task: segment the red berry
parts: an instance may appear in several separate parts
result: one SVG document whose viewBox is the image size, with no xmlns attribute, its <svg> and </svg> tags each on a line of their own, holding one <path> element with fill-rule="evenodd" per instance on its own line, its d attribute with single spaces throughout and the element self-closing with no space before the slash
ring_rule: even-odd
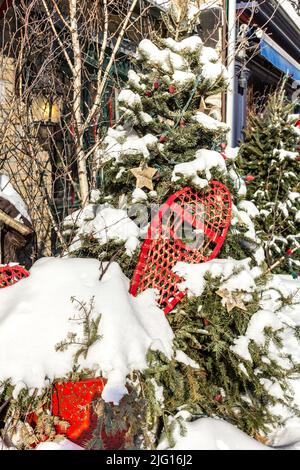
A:
<svg viewBox="0 0 300 470">
<path fill-rule="evenodd" d="M 159 142 L 162 143 L 166 142 L 167 138 L 165 135 L 161 135 L 159 139 Z"/>
<path fill-rule="evenodd" d="M 154 89 L 158 89 L 160 85 L 160 82 L 159 81 L 155 81 L 154 84 Z"/>
<path fill-rule="evenodd" d="M 255 178 L 255 177 L 251 175 L 247 175 L 245 178 L 246 181 L 250 182 L 254 180 Z"/>
<path fill-rule="evenodd" d="M 151 97 L 152 96 L 152 92 L 150 91 L 146 91 L 145 94 L 147 97 Z"/>
<path fill-rule="evenodd" d="M 296 161 L 300 161 L 300 157 L 296 157 L 295 159 Z M 300 127 L 300 126 L 299 125 L 299 127 Z"/>
<path fill-rule="evenodd" d="M 293 254 L 293 250 L 290 248 L 288 248 L 286 252 L 288 256 L 292 255 Z"/>
<path fill-rule="evenodd" d="M 222 143 L 221 145 L 221 149 L 224 150 L 226 149 L 227 145 L 226 143 Z"/>
<path fill-rule="evenodd" d="M 176 91 L 176 89 L 174 85 L 170 85 L 169 88 L 169 92 L 170 94 L 174 94 Z"/>
<path fill-rule="evenodd" d="M 222 400 L 222 395 L 221 394 L 217 394 L 214 398 L 214 401 L 221 402 Z"/>
<path fill-rule="evenodd" d="M 205 317 L 203 320 L 204 326 L 206 326 L 207 327 L 210 323 Z"/>
<path fill-rule="evenodd" d="M 180 128 L 184 128 L 185 127 L 185 123 L 184 119 L 181 119 L 179 124 Z"/>
</svg>

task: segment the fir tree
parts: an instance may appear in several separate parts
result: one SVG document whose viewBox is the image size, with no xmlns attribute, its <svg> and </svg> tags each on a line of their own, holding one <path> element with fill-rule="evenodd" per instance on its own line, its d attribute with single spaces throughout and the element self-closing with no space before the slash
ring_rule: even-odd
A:
<svg viewBox="0 0 300 470">
<path fill-rule="evenodd" d="M 248 198 L 252 200 L 259 210 L 259 214 L 256 218 L 257 235 L 262 240 L 268 265 L 271 266 L 284 255 L 286 255 L 285 262 L 279 265 L 276 272 L 290 272 L 295 276 L 300 273 L 300 262 L 299 251 L 290 256 L 292 250 L 300 246 L 300 219 L 299 215 L 300 203 L 299 136 L 295 130 L 294 123 L 289 117 L 294 106 L 287 102 L 285 91 L 285 82 L 283 82 L 278 90 L 268 99 L 264 112 L 250 115 L 249 125 L 245 135 L 245 140 L 240 149 L 241 165 L 245 175 L 251 175 L 254 179 L 248 185 Z"/>
<path fill-rule="evenodd" d="M 282 323 L 278 326 L 273 315 L 274 326 L 267 322 L 260 332 L 264 340 L 260 343 L 247 336 L 252 319 L 264 319 L 261 304 L 267 279 L 255 266 L 263 261 L 262 251 L 252 220 L 259 213 L 254 204 L 246 200 L 246 185 L 244 179 L 239 176 L 231 149 L 221 153 L 226 138 L 227 128 L 207 105 L 207 98 L 227 89 L 226 70 L 213 49 L 205 47 L 198 35 L 184 37 L 184 30 L 173 20 L 168 29 L 176 38 L 157 39 L 156 44 L 146 39 L 140 43 L 133 69 L 129 72 L 127 85 L 119 95 L 121 119 L 117 126 L 108 130 L 98 156 L 98 201 L 80 218 L 89 220 L 103 215 L 103 208 L 126 211 L 130 219 L 137 220 L 132 210 L 135 203 L 140 202 L 150 211 L 152 203 L 160 205 L 177 190 L 189 185 L 204 193 L 212 178 L 222 182 L 230 189 L 234 205 L 230 230 L 219 257 L 240 260 L 250 255 L 252 266 L 224 277 L 205 276 L 203 292 L 184 299 L 168 317 L 174 333 L 174 358 L 170 360 L 151 350 L 148 357 L 149 368 L 142 373 L 138 370 L 140 399 L 146 400 L 146 414 L 139 429 L 128 424 L 132 431 L 131 442 L 139 441 L 141 446 L 156 446 L 163 432 L 168 435 L 171 446 L 174 423 L 168 419 L 182 409 L 190 413 L 193 419 L 199 416 L 219 416 L 233 423 L 253 436 L 266 432 L 281 419 L 272 413 L 272 406 L 279 402 L 294 411 L 288 380 L 299 369 L 290 358 L 281 358 L 289 361 L 285 370 L 275 359 L 269 360 L 270 347 L 280 355 Z M 129 255 L 127 242 L 106 235 L 105 243 L 92 232 L 88 236 L 79 220 L 76 236 L 76 255 L 96 256 L 102 261 L 117 260 L 127 276 L 131 279 L 139 249 L 137 245 Z M 218 293 L 231 278 L 237 279 L 229 291 L 229 296 L 240 301 L 245 310 L 235 305 L 231 313 Z M 267 389 L 264 383 L 278 384 L 283 396 L 277 400 Z M 244 281 L 251 274 L 253 282 L 250 292 Z M 186 362 L 182 362 L 177 354 L 178 349 L 186 354 Z M 138 168 L 147 180 L 139 180 Z M 280 141 L 271 148 L 283 149 Z M 247 348 L 240 348 L 239 344 L 247 344 Z M 158 389 L 162 391 L 158 400 Z"/>
</svg>

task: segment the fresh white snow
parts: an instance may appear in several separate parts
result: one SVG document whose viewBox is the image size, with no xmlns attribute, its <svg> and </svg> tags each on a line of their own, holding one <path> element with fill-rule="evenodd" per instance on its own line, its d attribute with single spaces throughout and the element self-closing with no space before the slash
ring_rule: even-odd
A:
<svg viewBox="0 0 300 470">
<path fill-rule="evenodd" d="M 193 121 L 194 119 L 196 121 L 206 129 L 211 130 L 220 130 L 227 131 L 229 130 L 228 126 L 224 123 L 215 119 L 208 115 L 199 111 L 198 110 L 193 117 Z"/>
<path fill-rule="evenodd" d="M 179 425 L 177 423 L 174 434 L 176 445 L 171 449 L 169 447 L 167 440 L 162 440 L 157 448 L 160 450 L 170 449 L 168 450 L 268 450 L 268 447 L 258 442 L 227 422 L 222 420 L 211 418 L 201 418 L 191 422 L 185 422 L 186 433 L 183 437 L 180 433 Z"/>
<path fill-rule="evenodd" d="M 3 174 L 0 174 L 0 197 L 2 197 L 9 201 L 12 205 L 13 204 L 23 217 L 29 221 L 31 221 L 26 204 L 22 198 L 19 194 L 13 187 L 8 176 Z"/>
<path fill-rule="evenodd" d="M 139 242 L 138 238 L 139 234 L 139 228 L 128 216 L 127 212 L 122 209 L 117 209 L 107 206 L 90 204 L 83 209 L 76 211 L 65 218 L 64 225 L 66 228 L 74 226 L 74 229 L 69 229 L 74 234 L 69 248 L 69 252 L 75 251 L 81 247 L 82 243 L 82 237 L 87 236 L 92 237 L 98 241 L 100 245 L 106 243 L 111 240 L 118 241 L 124 241 L 127 254 L 131 256 L 138 246 Z M 139 192 L 140 200 L 142 194 Z"/>
<path fill-rule="evenodd" d="M 154 291 L 149 290 L 134 298 L 128 293 L 129 282 L 115 262 L 110 265 L 101 281 L 98 280 L 101 273 L 100 264 L 96 259 L 69 259 L 45 258 L 38 261 L 32 268 L 30 277 L 8 288 L 0 290 L 0 381 L 10 378 L 15 386 L 15 396 L 24 387 L 30 389 L 36 388 L 40 389 L 56 378 L 62 378 L 72 369 L 74 346 L 69 347 L 65 352 L 55 352 L 55 345 L 66 338 L 69 332 L 77 333 L 81 339 L 83 333 L 82 324 L 71 319 L 78 316 L 77 302 L 71 302 L 72 297 L 89 304 L 94 297 L 94 309 L 91 315 L 94 319 L 101 314 L 99 333 L 103 338 L 91 346 L 86 359 L 80 357 L 80 366 L 92 369 L 95 373 L 108 379 L 102 396 L 105 400 L 117 403 L 127 391 L 125 386 L 127 374 L 136 369 L 142 370 L 147 366 L 146 355 L 149 348 L 160 350 L 170 357 L 172 353 L 172 345 L 173 333 L 162 310 L 157 307 Z"/>
<path fill-rule="evenodd" d="M 172 175 L 172 181 L 178 181 L 182 176 L 191 178 L 194 184 L 201 188 L 205 188 L 212 177 L 210 169 L 216 168 L 220 170 L 225 173 L 227 172 L 226 165 L 223 157 L 217 152 L 210 150 L 202 149 L 197 151 L 195 156 L 195 160 L 175 165 Z M 199 173 L 203 175 L 205 178 L 200 178 Z"/>
<path fill-rule="evenodd" d="M 250 269 L 250 258 L 238 261 L 231 259 L 215 259 L 205 263 L 199 264 L 190 264 L 182 262 L 178 262 L 172 270 L 185 279 L 180 285 L 180 289 L 185 290 L 187 289 L 189 295 L 197 296 L 201 296 L 205 288 L 206 282 L 204 278 L 208 272 L 212 277 L 221 279 L 223 288 L 226 288 L 231 290 L 240 289 L 246 292 L 251 292 L 255 284 L 255 278 L 259 273 Z M 238 270 L 242 270 L 242 280 L 240 274 L 233 275 L 233 273 Z"/>
</svg>

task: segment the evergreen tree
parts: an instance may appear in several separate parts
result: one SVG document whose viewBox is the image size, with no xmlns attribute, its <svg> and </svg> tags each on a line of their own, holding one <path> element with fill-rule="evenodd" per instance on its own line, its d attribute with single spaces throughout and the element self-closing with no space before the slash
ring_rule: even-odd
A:
<svg viewBox="0 0 300 470">
<path fill-rule="evenodd" d="M 174 333 L 172 359 L 149 349 L 147 370 L 133 372 L 128 379 L 128 395 L 114 408 L 100 400 L 95 405 L 98 409 L 98 424 L 88 448 L 103 449 L 101 438 L 102 429 L 127 431 L 128 447 L 155 448 L 163 434 L 169 436 L 169 446 L 173 445 L 174 417 L 186 412 L 193 419 L 203 416 L 221 417 L 255 437 L 262 438 L 281 418 L 273 413 L 275 405 L 283 405 L 296 415 L 290 381 L 300 369 L 283 347 L 284 334 L 293 332 L 299 338 L 299 328 L 292 326 L 276 313 L 293 304 L 293 298 L 285 297 L 276 286 L 266 286 L 268 279 L 259 265 L 262 259 L 252 220 L 259 213 L 254 204 L 245 200 L 246 187 L 235 166 L 235 154 L 230 150 L 221 153 L 222 145 L 226 138 L 227 126 L 218 120 L 206 99 L 226 89 L 226 70 L 213 49 L 205 47 L 198 36 L 184 37 L 185 28 L 171 20 L 167 28 L 176 38 L 158 39 L 157 44 L 143 39 L 138 48 L 135 67 L 129 73 L 127 86 L 121 92 L 119 98 L 121 117 L 119 125 L 108 130 L 98 156 L 98 166 L 94 170 L 99 176 L 99 187 L 92 195 L 93 204 L 66 220 L 65 227 L 77 255 L 97 257 L 104 261 L 117 261 L 130 279 L 135 268 L 139 247 L 135 240 L 142 241 L 143 231 L 135 230 L 134 203 L 141 202 L 149 211 L 153 202 L 160 205 L 175 191 L 189 185 L 204 193 L 214 178 L 230 188 L 233 203 L 231 227 L 218 259 L 209 263 L 193 264 L 182 263 L 175 268 L 186 284 L 188 294 L 167 317 Z M 73 334 L 56 346 L 61 351 L 80 342 L 74 356 L 76 378 L 90 371 L 80 370 L 80 360 L 87 355 L 88 349 L 101 335 L 100 316 L 91 322 L 90 311 L 82 304 L 83 343 Z M 286 144 L 291 128 L 287 126 L 270 148 L 271 158 L 283 165 L 296 163 L 294 157 L 285 152 L 294 150 Z M 2 399 L 11 401 L 8 414 L 13 417 L 16 410 L 25 420 L 29 409 L 28 394 L 22 403 L 11 400 L 12 387 L 8 382 L 2 390 Z M 279 127 L 282 119 L 278 115 L 275 121 L 270 118 L 267 130 L 271 139 Z M 260 136 L 256 135 L 253 142 L 259 142 L 257 154 L 264 155 L 264 147 L 260 147 Z M 284 167 L 280 174 L 280 182 L 288 170 Z M 100 280 L 108 266 L 103 264 Z M 44 402 L 39 409 L 44 416 Z M 260 120 L 259 132 L 265 128 Z M 54 427 L 53 419 L 47 426 Z M 244 259 L 246 253 L 253 259 Z M 39 432 L 45 435 L 43 427 Z"/>
<path fill-rule="evenodd" d="M 151 206 L 154 202 L 159 206 L 177 190 L 190 185 L 204 194 L 213 178 L 221 182 L 230 189 L 233 201 L 233 210 L 231 226 L 214 271 L 213 265 L 203 267 L 202 275 L 196 276 L 202 283 L 202 290 L 192 292 L 167 316 L 174 332 L 174 357 L 171 361 L 162 355 L 150 350 L 148 359 L 149 369 L 142 373 L 138 370 L 135 384 L 146 402 L 145 415 L 140 426 L 129 424 L 130 442 L 138 440 L 142 445 L 156 447 L 162 430 L 169 436 L 171 446 L 173 425 L 169 418 L 184 410 L 194 418 L 198 416 L 219 416 L 233 423 L 256 438 L 281 420 L 273 412 L 272 407 L 279 403 L 288 407 L 295 413 L 288 378 L 298 370 L 291 357 L 283 357 L 281 336 L 286 326 L 273 315 L 264 313 L 263 298 L 268 295 L 267 278 L 258 267 L 264 259 L 252 220 L 259 213 L 254 204 L 246 200 L 246 183 L 239 175 L 235 163 L 236 154 L 230 149 L 224 151 L 222 144 L 226 139 L 227 128 L 208 105 L 208 98 L 226 89 L 227 74 L 215 50 L 205 47 L 198 35 L 186 37 L 175 27 L 174 38 L 158 39 L 156 44 L 145 39 L 139 45 L 134 69 L 129 72 L 127 85 L 119 95 L 121 119 L 116 127 L 108 129 L 98 156 L 99 187 L 93 196 L 95 202 L 80 215 L 73 216 L 77 221 L 75 241 L 76 255 L 97 257 L 105 261 L 117 260 L 128 277 L 132 278 L 140 247 L 136 244 L 129 247 L 129 239 L 110 232 L 110 226 L 115 228 L 122 217 L 129 223 L 135 220 L 134 205 L 140 202 L 149 212 L 144 224 L 147 228 Z M 274 397 L 267 387 L 276 383 L 282 392 L 280 398 Z M 277 311 L 294 302 L 279 293 L 280 301 Z M 259 339 L 252 333 L 256 322 L 260 325 Z M 106 238 L 97 235 L 100 226 L 106 228 Z M 143 230 L 136 235 L 142 243 Z M 286 360 L 286 369 L 279 364 Z M 118 217 L 112 218 L 112 210 Z"/>
<path fill-rule="evenodd" d="M 175 165 L 195 159 L 195 151 L 203 148 L 213 150 L 220 150 L 220 144 L 226 140 L 226 125 L 200 111 L 208 97 L 224 90 L 227 81 L 225 67 L 219 62 L 217 52 L 203 45 L 199 37 L 193 36 L 177 42 L 171 38 L 160 40 L 160 48 L 149 40 L 143 40 L 138 47 L 136 68 L 138 72 L 131 70 L 126 88 L 118 95 L 123 125 L 109 130 L 104 140 L 104 147 L 99 156 L 99 170 L 102 196 L 112 196 L 111 202 L 117 207 L 120 199 L 126 194 L 129 204 L 138 198 L 144 201 L 151 200 L 161 204 L 176 186 L 172 180 L 172 174 Z M 155 169 L 153 185 L 155 192 L 148 189 L 135 192 L 137 180 L 131 170 L 144 164 Z"/>
<path fill-rule="evenodd" d="M 300 273 L 300 260 L 299 251 L 290 256 L 292 250 L 300 246 L 300 178 L 299 155 L 299 136 L 294 126 L 296 121 L 289 119 L 294 105 L 287 102 L 283 82 L 277 91 L 268 99 L 264 112 L 250 115 L 249 125 L 245 135 L 245 139 L 240 150 L 241 166 L 245 174 L 254 178 L 248 186 L 248 197 L 258 208 L 259 214 L 256 218 L 256 224 L 257 234 L 263 243 L 268 265 L 272 266 L 277 260 L 286 255 L 285 261 L 277 268 L 279 272 L 289 272 L 296 276 Z"/>
<path fill-rule="evenodd" d="M 235 212 L 230 231 L 222 250 L 222 256 L 233 256 L 237 259 L 253 254 L 257 248 L 253 235 L 251 219 L 245 210 L 238 214 L 236 207 L 245 196 L 245 184 L 236 171 L 234 160 L 228 151 L 227 156 L 221 154 L 228 130 L 227 126 L 218 119 L 220 113 L 211 103 L 210 98 L 226 90 L 227 82 L 227 72 L 215 50 L 204 45 L 198 36 L 190 36 L 178 41 L 169 38 L 157 40 L 157 45 L 145 38 L 138 47 L 134 69 L 129 71 L 126 87 L 120 92 L 119 99 L 121 117 L 119 125 L 108 129 L 98 156 L 98 187 L 93 198 L 98 205 L 126 211 L 139 225 L 143 223 L 134 203 L 142 203 L 148 214 L 143 213 L 144 225 L 148 223 L 151 207 L 163 204 L 170 195 L 188 185 L 202 191 L 207 189 L 210 180 L 215 179 L 223 183 L 231 190 L 235 205 Z M 94 218 L 98 209 L 87 208 L 78 218 L 76 212 L 64 222 L 68 233 L 74 235 L 69 224 L 76 220 L 77 224 L 75 242 L 72 247 L 76 255 L 99 257 L 104 260 L 117 259 L 129 278 L 132 274 L 137 258 L 127 257 L 121 244 L 111 239 L 105 246 L 79 230 L 82 222 Z M 139 173 L 147 178 L 139 178 Z"/>
<path fill-rule="evenodd" d="M 160 205 L 175 191 L 189 185 L 204 193 L 212 179 L 222 182 L 230 189 L 234 205 L 230 231 L 219 255 L 219 275 L 210 271 L 211 266 L 203 265 L 203 289 L 184 299 L 168 316 L 174 335 L 174 359 L 170 361 L 161 355 L 149 352 L 149 368 L 144 374 L 138 374 L 140 386 L 147 403 L 146 418 L 140 429 L 131 426 L 132 433 L 146 433 L 143 442 L 151 442 L 155 448 L 163 427 L 172 444 L 172 427 L 167 416 L 175 416 L 179 410 L 184 410 L 194 416 L 220 416 L 254 436 L 267 430 L 281 419 L 271 412 L 272 406 L 279 402 L 293 409 L 292 399 L 287 380 L 296 367 L 291 359 L 283 358 L 288 361 L 286 370 L 275 360 L 265 361 L 270 349 L 277 351 L 279 358 L 281 344 L 280 335 L 284 328 L 274 314 L 271 319 L 262 312 L 260 302 L 265 293 L 266 276 L 255 266 L 263 261 L 252 220 L 258 212 L 253 203 L 245 200 L 246 192 L 245 181 L 239 176 L 235 164 L 235 153 L 230 149 L 221 151 L 227 130 L 225 124 L 203 112 L 205 99 L 226 88 L 226 71 L 219 61 L 215 51 L 204 46 L 198 36 L 192 36 L 182 40 L 160 39 L 157 45 L 145 39 L 139 45 L 135 70 L 131 70 L 126 88 L 121 91 L 119 98 L 122 114 L 121 125 L 107 131 L 99 157 L 100 185 L 97 204 L 85 214 L 88 219 L 106 217 L 105 210 L 122 211 L 122 216 L 130 215 L 136 201 L 149 208 L 154 201 Z M 127 243 L 110 239 L 104 244 L 95 239 L 91 249 L 91 239 L 86 237 L 76 254 L 98 256 L 108 261 L 112 258 L 120 263 L 128 277 L 132 278 L 139 246 L 129 256 Z M 260 333 L 265 338 L 261 343 L 252 338 L 250 325 L 256 322 L 263 325 Z M 146 186 L 140 187 L 134 172 L 138 169 L 150 171 Z M 265 388 L 264 383 L 277 383 L 282 391 L 282 397 L 278 400 Z M 242 260 L 229 269 L 225 258 Z M 157 391 L 162 386 L 163 402 L 157 400 Z M 178 349 L 186 354 L 185 359 L 175 354 Z M 249 254 L 252 259 L 252 268 L 250 260 L 242 261 Z M 224 260 L 226 267 L 224 272 L 220 267 Z M 282 308 L 287 300 L 282 297 Z M 232 301 L 232 311 L 228 309 Z"/>
</svg>

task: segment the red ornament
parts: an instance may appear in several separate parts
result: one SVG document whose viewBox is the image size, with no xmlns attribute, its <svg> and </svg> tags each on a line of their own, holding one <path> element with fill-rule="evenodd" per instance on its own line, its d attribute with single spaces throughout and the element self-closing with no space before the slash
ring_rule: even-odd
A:
<svg viewBox="0 0 300 470">
<path fill-rule="evenodd" d="M 293 254 L 293 250 L 290 248 L 288 248 L 286 252 L 287 255 L 289 256 Z"/>
<path fill-rule="evenodd" d="M 299 127 L 300 129 L 300 121 L 299 119 L 295 125 L 295 127 Z"/>
<path fill-rule="evenodd" d="M 69 423 L 71 425 L 66 429 L 56 425 L 56 432 L 64 435 L 77 444 L 83 446 L 92 438 L 93 431 L 96 429 L 98 418 L 93 407 L 93 402 L 100 398 L 106 382 L 106 380 L 101 378 L 95 378 L 81 381 L 57 383 L 53 385 L 52 402 L 52 414 Z M 101 436 L 103 442 L 104 448 L 108 450 L 116 450 L 124 448 L 126 431 L 116 433 L 112 435 L 107 435 L 103 428 Z"/>
<path fill-rule="evenodd" d="M 155 81 L 153 86 L 155 87 L 153 88 L 157 90 L 160 86 L 160 82 L 159 81 Z"/>
<path fill-rule="evenodd" d="M 152 92 L 148 90 L 148 91 L 145 92 L 145 94 L 147 97 L 151 97 L 152 96 Z"/>
<path fill-rule="evenodd" d="M 222 395 L 220 394 L 218 394 L 214 397 L 214 401 L 218 402 L 222 402 Z"/>
<path fill-rule="evenodd" d="M 4 288 L 12 285 L 16 283 L 21 279 L 29 277 L 30 273 L 24 268 L 21 266 L 17 265 L 13 266 L 6 265 L 4 266 L 0 266 L 0 288 Z"/>
<path fill-rule="evenodd" d="M 166 142 L 167 138 L 166 135 L 161 135 L 159 139 L 159 142 L 162 143 Z"/>
<path fill-rule="evenodd" d="M 248 182 L 250 182 L 254 180 L 255 178 L 255 177 L 251 175 L 247 175 L 244 179 Z"/>
<path fill-rule="evenodd" d="M 160 294 L 158 302 L 166 314 L 171 311 L 180 300 L 185 296 L 185 292 L 179 289 L 178 285 L 184 280 L 172 270 L 178 261 L 193 263 L 205 262 L 215 258 L 223 245 L 230 224 L 232 204 L 230 192 L 224 185 L 213 180 L 205 193 L 198 193 L 195 188 L 187 187 L 171 195 L 159 209 L 148 230 L 148 237 L 143 244 L 136 269 L 133 276 L 129 292 L 134 296 L 148 288 L 156 288 Z M 189 243 L 179 240 L 185 236 L 187 226 Z M 191 233 L 195 229 L 193 241 L 191 239 Z"/>
<path fill-rule="evenodd" d="M 169 92 L 170 94 L 174 94 L 176 91 L 176 89 L 174 85 L 170 85 L 169 88 Z"/>
</svg>

